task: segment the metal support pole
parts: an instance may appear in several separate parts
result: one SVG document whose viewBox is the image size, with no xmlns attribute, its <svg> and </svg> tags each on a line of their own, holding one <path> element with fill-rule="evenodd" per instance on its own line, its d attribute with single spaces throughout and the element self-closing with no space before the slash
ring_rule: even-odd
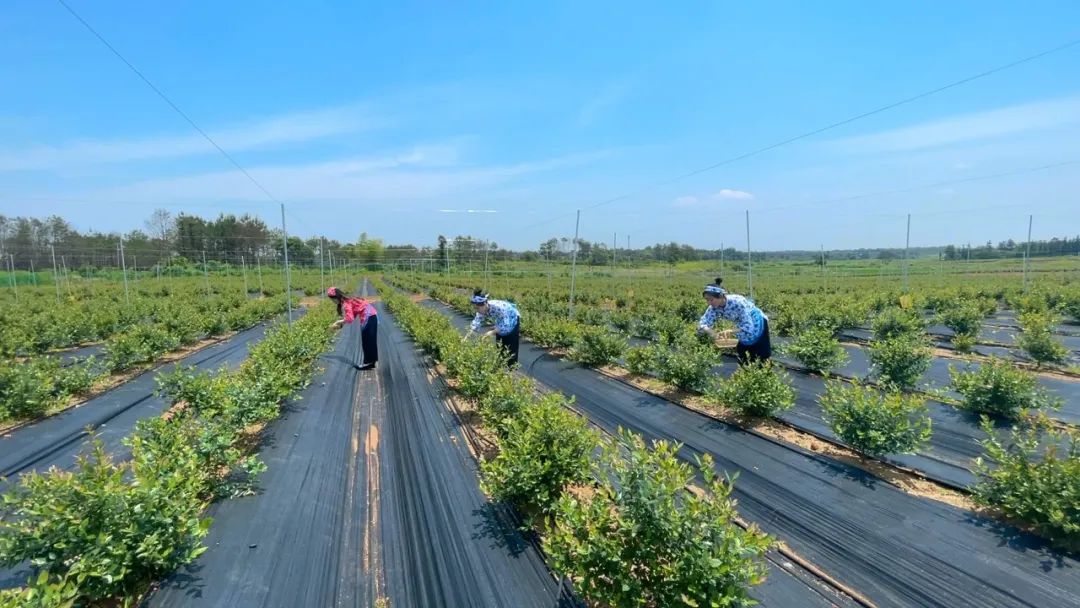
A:
<svg viewBox="0 0 1080 608">
<path fill-rule="evenodd" d="M 60 301 L 60 293 L 58 273 L 54 245 L 50 244 L 50 248 L 53 268 L 53 276 L 54 284 L 56 295 L 56 302 L 59 303 Z"/>
<path fill-rule="evenodd" d="M 17 282 L 15 278 L 15 270 L 13 258 L 13 254 L 9 253 L 7 257 L 9 266 L 9 282 L 12 289 L 14 293 L 15 301 L 18 302 L 19 298 L 17 287 Z"/>
<path fill-rule="evenodd" d="M 720 258 L 720 275 L 721 279 L 724 275 L 725 259 L 725 245 L 722 241 L 721 245 Z"/>
<path fill-rule="evenodd" d="M 137 256 L 133 255 L 133 281 L 137 286 L 138 276 L 138 271 Z M 65 274 L 67 274 L 66 269 L 65 269 Z M 65 264 L 65 268 L 66 268 L 66 263 Z"/>
<path fill-rule="evenodd" d="M 909 288 L 909 258 L 910 236 L 911 215 L 907 214 L 907 224 L 904 256 L 903 279 L 903 289 L 906 293 Z"/>
<path fill-rule="evenodd" d="M 211 294 L 211 290 L 209 281 L 208 276 L 208 270 L 207 266 L 206 253 L 204 249 L 202 253 L 204 276 L 204 281 L 208 298 Z"/>
<path fill-rule="evenodd" d="M 283 202 L 280 206 L 281 212 L 283 244 L 284 266 L 286 285 L 287 315 L 287 322 L 291 327 L 292 307 L 291 300 L 292 296 L 291 283 L 291 278 L 288 255 L 288 237 L 285 219 L 285 208 Z"/>
<path fill-rule="evenodd" d="M 244 284 L 244 295 L 245 299 L 249 297 L 249 291 L 248 278 L 246 268 L 246 261 L 244 256 L 241 256 L 242 267 L 242 271 Z"/>
<path fill-rule="evenodd" d="M 121 235 L 119 245 L 122 270 L 125 292 L 125 300 L 127 304 L 130 304 L 130 298 L 126 267 L 126 262 L 123 247 L 123 238 Z"/>
<path fill-rule="evenodd" d="M 633 289 L 632 282 L 631 256 L 630 235 L 627 235 L 627 245 L 626 250 L 627 256 L 628 284 L 631 291 Z"/>
<path fill-rule="evenodd" d="M 612 276 L 614 277 L 617 266 L 616 262 L 617 246 L 617 233 L 614 233 L 613 236 L 612 259 Z"/>
<path fill-rule="evenodd" d="M 258 278 L 259 284 L 259 289 L 260 297 L 262 297 L 264 289 L 263 284 L 263 279 L 261 269 L 261 260 L 260 256 L 256 253 L 257 271 Z"/>
<path fill-rule="evenodd" d="M 580 209 L 577 212 L 575 227 L 574 246 L 572 256 L 572 268 L 570 292 L 569 305 L 569 317 L 573 319 L 573 309 L 575 293 L 576 269 L 576 262 L 577 256 L 580 220 Z"/>
<path fill-rule="evenodd" d="M 490 245 L 488 241 L 484 239 L 483 244 L 485 250 L 484 261 L 484 289 L 486 293 L 489 285 L 489 279 L 490 277 L 489 272 L 488 257 L 490 249 Z"/>
<path fill-rule="evenodd" d="M 71 296 L 72 295 L 70 281 L 70 275 L 68 269 L 66 265 L 66 256 L 61 256 L 61 269 L 64 280 L 67 293 Z"/>
<path fill-rule="evenodd" d="M 326 285 L 325 280 L 324 264 L 325 250 L 325 238 L 321 238 L 320 243 L 320 279 L 321 291 L 326 292 L 328 286 Z"/>
<path fill-rule="evenodd" d="M 7 260 L 7 254 L 5 244 L 4 234 L 0 231 L 0 261 Z"/>
<path fill-rule="evenodd" d="M 38 283 L 36 277 L 36 273 L 32 255 L 29 262 L 32 278 L 33 286 L 37 287 Z"/>
<path fill-rule="evenodd" d="M 748 276 L 748 293 L 750 298 L 753 299 L 752 267 L 751 241 L 750 238 L 750 217 L 749 210 L 746 210 L 746 221 L 747 243 L 747 260 L 748 264 L 747 268 Z"/>
<path fill-rule="evenodd" d="M 1023 271 L 1023 289 L 1026 293 L 1028 289 L 1028 270 L 1031 252 L 1031 235 L 1032 231 L 1033 215 L 1029 215 L 1029 224 L 1026 248 Z"/>
<path fill-rule="evenodd" d="M 821 266 L 822 282 L 823 292 L 826 288 L 825 260 L 823 244 L 821 244 Z"/>
</svg>

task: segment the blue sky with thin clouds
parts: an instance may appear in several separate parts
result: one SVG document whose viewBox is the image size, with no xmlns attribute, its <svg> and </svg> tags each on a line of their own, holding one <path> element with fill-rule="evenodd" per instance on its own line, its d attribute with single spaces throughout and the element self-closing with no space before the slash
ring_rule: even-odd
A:
<svg viewBox="0 0 1080 608">
<path fill-rule="evenodd" d="M 97 2 L 65 0 L 279 199 L 286 201 L 292 231 L 353 240 L 363 231 L 395 243 L 434 243 L 435 235 L 468 233 L 520 249 L 573 231 L 573 210 L 581 207 L 583 237 L 610 242 L 613 233 L 630 234 L 637 245 L 672 240 L 710 247 L 745 245 L 745 211 L 750 209 L 755 249 L 839 248 L 902 245 L 907 212 L 916 246 L 1025 237 L 1027 214 L 1035 214 L 1035 236 L 1075 235 L 1080 224 L 1080 45 L 797 142 L 671 183 L 672 178 L 1079 38 L 1080 2 L 932 2 L 436 3 Z M 276 223 L 277 208 L 55 1 L 9 0 L 0 16 L 0 160 L 0 214 L 64 215 L 81 228 L 131 231 L 157 207 L 207 214 L 251 212 Z"/>
</svg>

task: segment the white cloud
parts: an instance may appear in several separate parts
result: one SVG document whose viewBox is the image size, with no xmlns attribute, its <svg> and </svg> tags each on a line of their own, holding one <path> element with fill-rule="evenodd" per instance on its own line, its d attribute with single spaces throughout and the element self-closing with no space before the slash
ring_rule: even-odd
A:
<svg viewBox="0 0 1080 608">
<path fill-rule="evenodd" d="M 633 80 L 623 80 L 606 85 L 597 95 L 587 101 L 580 109 L 577 120 L 578 126 L 587 126 L 593 123 L 599 114 L 604 110 L 622 101 L 630 92 L 635 84 Z"/>
<path fill-rule="evenodd" d="M 73 166 L 82 166 L 141 160 L 220 154 L 217 150 L 198 133 L 114 140 L 90 140 L 74 141 L 56 146 L 37 146 L 25 149 L 0 150 L 0 171 L 41 170 L 63 170 Z M 359 106 L 346 106 L 319 110 L 291 113 L 208 131 L 212 139 L 228 152 L 242 151 L 315 140 L 377 127 L 380 123 Z"/>
<path fill-rule="evenodd" d="M 752 200 L 756 198 L 752 193 L 744 191 L 731 189 L 722 189 L 713 195 L 713 199 L 726 200 Z"/>
<path fill-rule="evenodd" d="M 718 201 L 733 200 L 746 201 L 753 200 L 755 197 L 752 193 L 740 190 L 730 189 L 723 189 L 704 199 L 691 195 L 681 196 L 673 200 L 672 205 L 676 207 L 692 207 L 708 201 Z"/>
<path fill-rule="evenodd" d="M 1080 96 L 1073 96 L 954 116 L 901 128 L 826 142 L 829 147 L 854 153 L 907 151 L 990 139 L 1030 132 L 1050 130 L 1068 125 L 1080 123 Z"/>
<path fill-rule="evenodd" d="M 447 161 L 457 157 L 456 151 L 443 146 L 421 146 L 399 153 L 367 158 L 348 158 L 313 164 L 248 167 L 247 172 L 278 198 L 287 201 L 383 202 L 435 198 L 481 190 L 510 182 L 530 174 L 589 163 L 609 155 L 606 151 L 565 156 L 524 163 L 476 167 L 455 165 Z M 146 180 L 126 185 L 61 196 L 56 198 L 76 198 L 88 202 L 106 203 L 112 200 L 131 200 L 165 204 L 198 201 L 265 201 L 265 195 L 238 171 L 220 171 L 169 178 Z"/>
</svg>

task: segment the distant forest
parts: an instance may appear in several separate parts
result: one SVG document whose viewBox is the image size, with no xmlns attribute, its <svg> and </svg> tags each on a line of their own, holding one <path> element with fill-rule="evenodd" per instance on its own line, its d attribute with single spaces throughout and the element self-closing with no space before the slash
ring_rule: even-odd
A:
<svg viewBox="0 0 1080 608">
<path fill-rule="evenodd" d="M 146 267 L 157 265 L 197 263 L 203 260 L 232 264 L 280 261 L 283 256 L 282 232 L 254 216 L 222 214 L 213 220 L 186 213 L 176 214 L 156 209 L 144 223 L 144 228 L 124 234 L 78 231 L 62 217 L 0 217 L 0 254 L 6 263 L 20 269 L 51 267 L 53 253 L 67 268 L 118 266 L 122 238 L 125 263 Z M 460 263 L 487 257 L 494 261 L 517 260 L 567 262 L 573 257 L 574 240 L 554 237 L 539 244 L 535 250 L 513 251 L 501 247 L 496 243 L 464 235 L 449 237 L 440 234 L 428 245 L 389 245 L 364 233 L 349 244 L 315 235 L 302 238 L 291 234 L 288 239 L 290 262 L 308 266 L 333 259 L 375 263 L 422 259 L 437 263 Z M 709 260 L 745 261 L 746 251 L 734 249 L 703 249 L 675 242 L 654 244 L 631 250 L 620 248 L 612 250 L 610 243 L 577 240 L 578 261 L 587 265 L 602 265 L 616 262 L 641 264 Z M 1011 240 L 977 246 L 955 245 L 910 248 L 911 258 L 939 258 L 947 260 L 977 260 L 1022 257 L 1028 245 Z M 1033 257 L 1080 255 L 1080 236 L 1031 241 L 1030 250 Z M 826 250 L 823 257 L 827 260 L 890 260 L 904 257 L 904 248 Z M 755 260 L 796 260 L 820 264 L 822 251 L 753 251 Z"/>
</svg>

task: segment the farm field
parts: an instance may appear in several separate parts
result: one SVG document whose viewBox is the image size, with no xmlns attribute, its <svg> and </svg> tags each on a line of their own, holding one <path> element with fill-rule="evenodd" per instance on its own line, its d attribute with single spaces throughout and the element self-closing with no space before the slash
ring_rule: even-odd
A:
<svg viewBox="0 0 1080 608">
<path fill-rule="evenodd" d="M 1080 1 L 969 7 L 956 3 L 516 3 L 451 5 L 444 3 L 166 3 L 62 1 L 5 3 L 0 33 L 0 147 L 0 608 L 1080 608 L 1080 83 Z"/>
<path fill-rule="evenodd" d="M 748 592 L 765 605 L 855 605 L 866 598 L 878 605 L 1026 605 L 1074 600 L 1075 585 L 1066 566 L 1027 576 L 1047 556 L 1069 565 L 1069 534 L 1023 522 L 974 504 L 971 491 L 981 480 L 976 462 L 988 437 L 976 414 L 959 407 L 962 396 L 952 388 L 949 368 L 972 371 L 990 360 L 976 350 L 983 342 L 1005 348 L 1022 368 L 1034 363 L 1021 347 L 985 340 L 979 332 L 971 355 L 935 354 L 910 390 L 924 397 L 934 433 L 909 453 L 861 453 L 833 430 L 819 402 L 832 382 L 877 382 L 867 350 L 875 342 L 874 317 L 884 311 L 916 306 L 928 342 L 947 343 L 951 338 L 932 324 L 951 298 L 978 296 L 996 304 L 980 327 L 1022 332 L 1013 304 L 1066 312 L 1070 290 L 1066 284 L 1057 299 L 1042 288 L 1025 297 L 1003 281 L 923 290 L 915 304 L 885 291 L 845 298 L 859 290 L 840 281 L 829 291 L 759 287 L 772 323 L 781 328 L 775 340 L 793 395 L 790 409 L 775 412 L 774 419 L 804 437 L 789 440 L 760 432 L 752 418 L 734 419 L 700 406 L 711 382 L 729 381 L 736 365 L 720 352 L 702 356 L 691 341 L 668 334 L 688 331 L 699 312 L 699 276 L 646 269 L 586 278 L 575 286 L 575 321 L 556 311 L 569 303 L 569 277 L 523 269 L 502 273 L 392 273 L 386 277 L 396 290 L 433 296 L 425 301 L 377 304 L 389 321 L 379 341 L 386 356 L 377 377 L 356 372 L 357 340 L 344 339 L 320 360 L 321 375 L 265 432 L 276 439 L 255 449 L 267 468 L 254 495 L 213 503 L 207 514 L 215 520 L 203 542 L 210 549 L 164 579 L 149 605 L 191 605 L 193 588 L 202 589 L 197 605 L 258 605 L 273 600 L 319 604 L 352 599 L 403 604 L 507 605 L 519 601 L 576 603 L 537 550 L 544 539 L 515 531 L 524 515 L 514 503 L 492 502 L 484 462 L 494 457 L 490 427 L 443 403 L 446 388 L 398 327 L 402 306 L 429 308 L 461 329 L 465 319 L 439 300 L 470 310 L 463 298 L 478 278 L 522 307 L 525 335 L 556 350 L 525 346 L 521 370 L 546 389 L 574 396 L 568 407 L 604 436 L 614 437 L 624 428 L 681 446 L 677 458 L 690 464 L 706 453 L 731 477 L 739 518 L 783 544 L 758 555 L 766 583 Z M 129 438 L 146 420 L 162 416 L 177 398 L 157 389 L 178 368 L 234 375 L 267 330 L 258 326 L 124 382 L 71 410 L 17 426 L 0 438 L 5 491 L 12 492 L 22 474 L 79 470 L 78 457 L 97 446 L 121 464 L 134 458 Z M 633 349 L 688 349 L 707 360 L 697 362 L 700 385 L 690 376 L 672 393 L 662 388 L 671 378 L 657 367 L 639 372 L 646 383 L 624 375 Z M 80 337 L 9 349 L 10 361 L 56 360 L 55 374 L 98 363 L 114 337 L 86 347 Z M 805 327 L 823 323 L 831 326 L 847 360 L 826 372 L 807 373 L 801 360 L 784 350 Z M 182 279 L 136 292 L 137 309 L 151 326 L 169 317 L 156 309 L 166 289 L 179 297 L 169 310 L 174 318 L 205 299 L 205 281 Z M 1077 421 L 1076 383 L 1066 362 L 1030 372 L 1040 387 L 1060 400 L 1046 415 L 1067 430 Z M 600 373 L 566 360 L 590 326 L 624 338 L 624 347 Z M 352 572 L 343 586 L 326 586 L 314 572 L 283 570 L 282 555 L 323 555 L 323 545 L 300 539 L 335 538 L 336 558 L 302 559 L 316 568 Z M 939 585 L 916 589 L 900 581 L 916 577 L 928 580 L 926 554 L 955 568 Z M 945 581 L 967 580 L 973 588 L 1004 577 L 1022 601 L 1012 604 L 992 591 L 976 592 Z M 426 551 L 410 554 L 404 547 L 445 546 L 460 569 L 448 578 Z M 3 586 L 16 586 L 34 575 L 30 562 L 20 562 L 3 572 Z M 1051 334 L 1062 343 L 1069 338 L 1069 319 L 1058 311 Z M 1009 446 L 1011 421 L 997 418 L 991 427 L 998 440 Z M 1040 434 L 1043 442 L 1068 452 L 1067 436 Z M 465 531 L 480 527 L 501 539 L 495 546 Z M 806 437 L 840 447 L 841 453 L 806 447 Z M 233 278 L 216 278 L 223 298 L 237 287 Z M 318 277 L 308 274 L 304 291 L 318 294 Z M 375 296 L 377 284 L 364 280 L 357 291 Z M 910 526 L 935 530 L 928 538 L 910 535 Z M 125 308 L 113 282 L 112 305 Z M 253 596 L 252 583 L 275 580 Z M 517 546 L 511 563 L 499 547 Z M 431 444 L 447 446 L 446 454 L 429 453 Z M 262 293 L 247 304 L 276 301 Z M 1011 539 L 1011 550 L 999 547 L 1003 534 Z M 828 548 L 838 542 L 848 548 L 840 554 Z M 284 307 L 258 307 L 270 316 Z M 6 335 L 23 335 L 14 322 Z M 434 530 L 431 521 L 453 522 Z M 249 560 L 231 559 L 240 550 Z"/>
<path fill-rule="evenodd" d="M 941 605 L 1054 605 L 1078 600 L 1073 538 L 1067 526 L 998 510 L 977 489 L 1001 463 L 982 464 L 990 437 L 1015 452 L 1014 424 L 1036 419 L 1033 411 L 980 423 L 979 413 L 965 409 L 951 373 L 970 373 L 996 361 L 978 351 L 981 346 L 1008 352 L 1008 365 L 1034 378 L 1034 388 L 1048 398 L 1035 449 L 1020 456 L 1036 464 L 1052 449 L 1063 464 L 1073 457 L 1080 400 L 1070 362 L 1038 363 L 1018 343 L 993 340 L 995 330 L 1022 336 L 1028 308 L 1049 317 L 1051 338 L 1069 347 L 1073 285 L 1046 279 L 1025 295 L 1008 276 L 980 276 L 960 284 L 909 292 L 862 289 L 858 276 L 835 281 L 829 290 L 767 281 L 756 289 L 776 332 L 778 376 L 791 390 L 790 404 L 762 417 L 739 414 L 713 390 L 733 380 L 734 360 L 689 338 L 700 311 L 700 274 L 650 268 L 583 274 L 575 286 L 574 318 L 569 316 L 569 275 L 522 266 L 475 273 L 394 272 L 357 282 L 357 293 L 373 299 L 384 321 L 379 340 L 384 357 L 375 376 L 357 371 L 358 337 L 349 329 L 318 359 L 312 380 L 298 379 L 275 416 L 258 413 L 260 441 L 226 431 L 237 452 L 215 454 L 235 463 L 227 480 L 208 480 L 202 504 L 214 524 L 188 538 L 198 549 L 112 593 L 145 595 L 147 606 L 362 603 L 400 605 L 576 605 L 591 593 L 565 578 L 551 527 L 568 507 L 551 497 L 550 514 L 537 518 L 533 501 L 501 497 L 495 466 L 525 466 L 498 458 L 518 430 L 486 409 L 518 402 L 515 416 L 561 403 L 496 393 L 482 342 L 455 354 L 425 335 L 423 309 L 451 324 L 439 331 L 458 333 L 467 321 L 467 294 L 477 281 L 521 307 L 525 336 L 518 382 L 536 381 L 534 390 L 571 397 L 556 408 L 581 419 L 600 444 L 622 445 L 624 430 L 676 446 L 672 461 L 692 465 L 707 455 L 722 475 L 732 477 L 730 514 L 712 522 L 770 540 L 744 560 L 746 593 L 766 606 Z M 153 433 L 151 420 L 184 421 L 189 400 L 206 400 L 196 375 L 242 376 L 257 345 L 282 322 L 245 329 L 226 321 L 215 339 L 199 350 L 146 355 L 132 372 L 110 366 L 115 340 L 144 325 L 170 331 L 178 318 L 240 319 L 251 324 L 283 312 L 283 284 L 272 283 L 243 300 L 244 286 L 228 275 L 213 278 L 208 300 L 205 276 L 142 282 L 129 308 L 120 285 L 105 279 L 84 288 L 85 302 L 74 296 L 68 302 L 96 310 L 111 304 L 129 323 L 102 337 L 68 330 L 70 338 L 8 348 L 9 362 L 50 361 L 55 379 L 83 366 L 115 382 L 71 409 L 57 396 L 43 418 L 26 418 L 0 437 L 0 475 L 9 496 L 32 496 L 27 479 L 87 475 L 87 453 L 120 470 L 146 459 L 131 438 Z M 822 407 L 822 396 L 836 384 L 864 383 L 872 391 L 888 394 L 871 357 L 882 317 L 899 312 L 910 318 L 933 351 L 906 392 L 923 403 L 932 433 L 915 447 L 895 452 L 862 450 L 836 429 Z M 936 326 L 941 310 L 972 297 L 983 302 L 974 344 L 965 355 L 946 348 L 954 337 Z M 788 348 L 807 328 L 827 326 L 844 359 L 825 370 L 809 371 L 803 357 Z M 327 277 L 299 270 L 294 275 L 296 325 L 303 320 Z M 598 330 L 620 345 L 600 362 L 576 363 L 581 337 Z M 558 485 L 609 484 L 586 450 Z M 0 575 L 0 587 L 16 587 L 37 576 L 32 554 L 24 551 Z M 6 336 L 28 336 L 27 324 L 9 315 Z M 51 307 L 23 310 L 40 329 Z M 663 366 L 677 355 L 685 357 L 681 374 Z M 201 345 L 215 329 L 191 325 Z M 75 593 L 55 569 L 57 593 Z M 688 480 L 693 487 L 709 484 L 699 473 Z M 987 581 L 1007 581 L 1007 595 Z M 340 572 L 334 585 L 319 572 Z M 551 456 L 532 454 L 538 467 Z"/>
<path fill-rule="evenodd" d="M 472 285 L 489 281 L 494 298 L 502 296 L 517 302 L 524 314 L 523 333 L 554 349 L 556 356 L 574 357 L 574 351 L 583 347 L 576 336 L 589 333 L 590 325 L 611 334 L 616 342 L 621 331 L 623 346 L 614 348 L 607 356 L 612 364 L 626 366 L 636 350 L 643 351 L 666 343 L 668 348 L 696 351 L 693 344 L 665 334 L 664 322 L 672 317 L 677 319 L 670 331 L 680 331 L 678 325 L 692 324 L 698 313 L 692 303 L 700 296 L 688 295 L 686 301 L 670 297 L 679 284 L 672 276 L 649 279 L 641 277 L 592 277 L 576 285 L 575 322 L 567 322 L 566 315 L 554 311 L 569 304 L 568 286 L 552 276 L 517 277 L 496 274 L 450 277 L 416 273 L 391 276 L 391 281 L 408 292 L 430 294 L 437 300 L 452 303 L 458 311 L 471 312 L 466 296 Z M 968 509 L 974 508 L 969 495 L 979 481 L 976 458 L 986 456 L 981 444 L 989 438 L 977 414 L 961 408 L 961 395 L 949 387 L 949 365 L 961 371 L 977 370 L 991 360 L 977 357 L 964 361 L 930 356 L 925 373 L 911 390 L 926 396 L 926 414 L 934 431 L 929 440 L 910 454 L 877 454 L 872 457 L 957 492 Z M 787 353 L 777 358 L 791 369 L 785 379 L 794 390 L 793 409 L 775 413 L 776 419 L 798 431 L 851 449 L 829 426 L 818 402 L 829 382 L 819 374 L 805 374 L 805 366 Z M 1053 449 L 1064 455 L 1075 449 L 1076 380 L 1066 368 L 1048 366 L 1031 375 L 1039 392 L 1058 397 L 1047 415 L 1063 424 L 1066 432 L 1051 431 L 1052 437 L 1042 436 L 1042 449 Z M 571 367 L 557 367 L 550 355 L 539 349 L 523 360 L 522 369 L 532 376 L 549 365 L 554 369 L 543 381 L 578 398 L 579 410 L 587 388 L 568 384 Z M 837 379 L 875 382 L 862 344 L 838 344 L 847 354 L 848 362 L 837 367 Z M 701 355 L 696 378 L 705 383 L 710 374 L 717 378 L 730 377 L 734 363 Z M 610 431 L 631 424 L 613 422 L 628 414 L 582 412 L 593 422 L 602 425 L 606 419 Z M 1007 445 L 1016 438 L 1007 431 L 1015 423 L 1001 417 L 991 421 L 996 439 Z M 1047 301 L 1059 297 L 1057 306 L 1068 308 L 1067 296 L 1053 295 L 1037 300 L 1028 295 L 1025 305 L 1053 309 Z M 953 289 L 923 295 L 928 300 L 937 299 L 939 308 L 949 306 L 944 298 L 958 295 Z M 864 315 L 847 321 L 853 326 L 870 323 L 875 304 L 865 304 Z M 652 429 L 645 436 L 674 439 L 692 445 L 686 438 Z M 1068 323 L 1053 327 L 1054 339 L 1062 341 L 1068 337 Z M 1003 291 L 995 303 L 1002 308 L 1014 297 Z M 863 465 L 857 468 L 888 480 L 876 467 Z M 1009 310 L 990 312 L 998 319 L 1016 318 Z M 653 380 L 664 374 L 664 369 L 641 372 Z M 805 299 L 811 316 L 816 308 L 813 295 Z M 843 337 L 843 320 L 833 327 L 839 337 Z M 1031 362 L 1031 358 L 1016 349 L 1016 359 Z M 900 297 L 898 293 L 875 295 L 882 300 Z M 1051 545 L 1060 543 L 1063 537 L 1048 534 Z M 738 424 L 755 431 L 755 423 L 742 420 Z M 782 346 L 792 338 L 782 337 L 774 341 Z M 787 294 L 776 294 L 777 302 L 786 302 Z M 993 510 L 978 510 L 984 516 L 993 517 Z M 643 403 L 640 391 L 637 398 L 622 401 Z M 1031 535 L 1027 542 L 1045 543 Z M 629 278 L 634 282 L 633 292 L 627 287 Z M 797 323 L 781 318 L 780 325 Z M 691 295 L 701 287 L 687 287 Z M 636 295 L 643 293 L 664 295 L 653 297 Z M 855 564 L 845 564 L 844 571 L 850 571 Z M 453 314 L 445 306 L 439 312 Z M 1071 509 L 1068 499 L 1061 506 Z M 603 381 L 612 375 L 605 371 Z M 983 556 L 982 549 L 971 549 Z M 893 307 L 903 306 L 897 299 Z M 677 402 L 688 398 L 675 396 Z M 740 477 L 748 472 L 740 469 Z M 1039 458 L 1029 453 L 1027 458 Z"/>
</svg>

